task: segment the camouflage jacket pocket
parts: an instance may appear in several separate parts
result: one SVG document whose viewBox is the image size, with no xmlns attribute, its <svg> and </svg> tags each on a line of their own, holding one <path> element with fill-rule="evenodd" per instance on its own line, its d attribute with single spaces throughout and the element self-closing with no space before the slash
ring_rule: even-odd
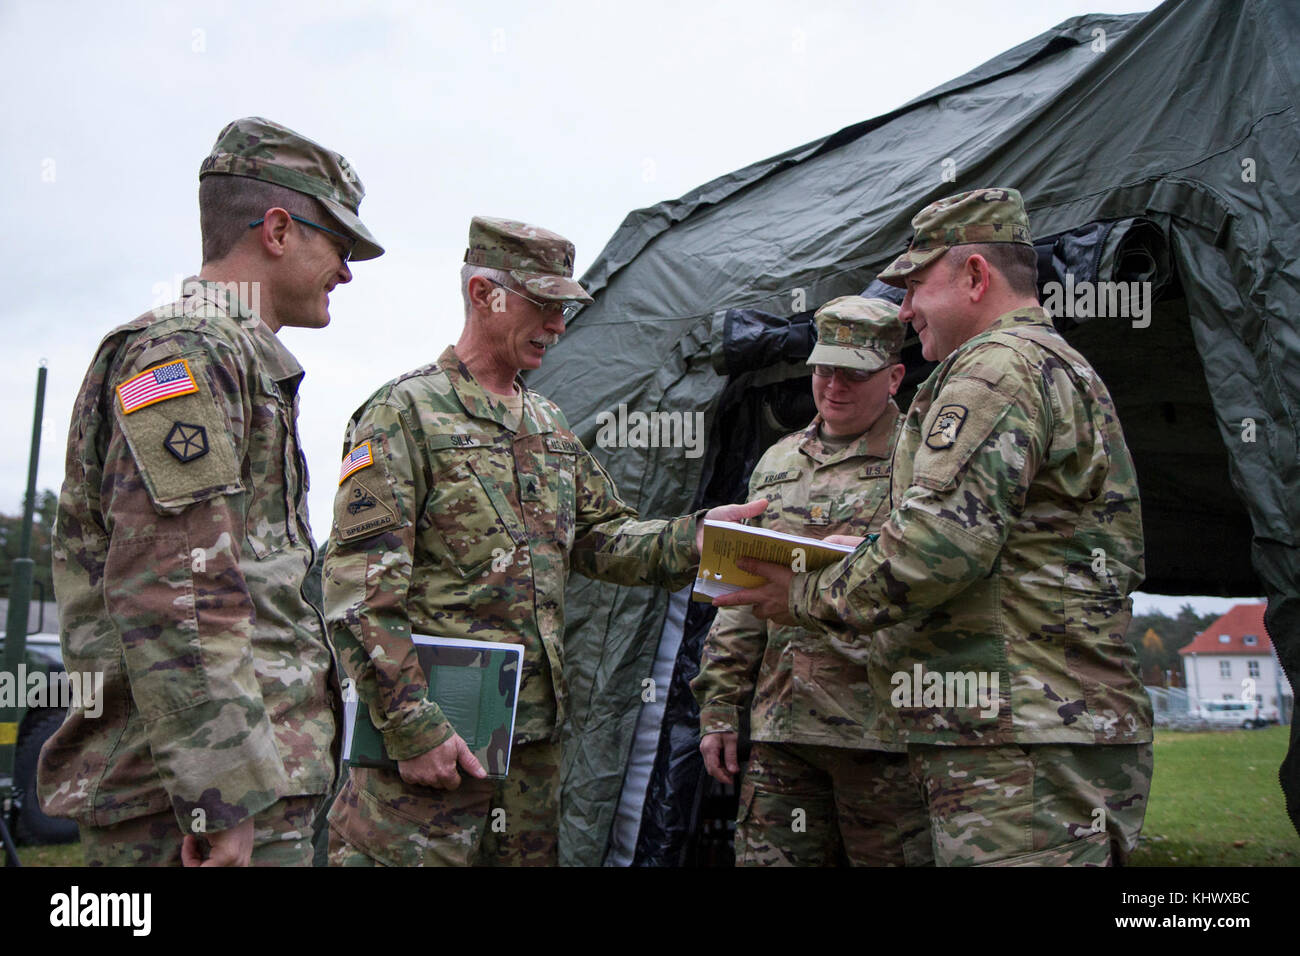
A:
<svg viewBox="0 0 1300 956">
<path fill-rule="evenodd" d="M 185 534 L 165 534 L 156 536 L 113 540 L 106 562 L 104 592 L 106 609 L 117 625 L 130 682 L 132 699 L 146 722 L 188 708 L 209 698 L 200 648 L 200 638 L 189 544 Z"/>
<path fill-rule="evenodd" d="M 1121 744 L 1146 743 L 1152 740 L 1153 715 L 1150 700 L 1140 679 L 1140 664 L 1136 650 L 1123 636 L 1129 615 L 1124 611 L 1106 612 L 1107 604 L 1104 598 L 1076 599 L 1065 601 L 1063 615 L 1066 632 L 1070 637 L 1064 656 L 1065 667 L 1086 704 L 1085 714 L 1091 721 L 1093 737 L 1097 744 Z M 1120 620 L 1122 626 L 1107 626 L 1107 621 Z M 1057 685 L 1068 689 L 1069 685 L 1062 681 Z"/>
<path fill-rule="evenodd" d="M 571 549 L 575 535 L 575 499 L 576 449 L 581 447 L 576 441 L 554 436 L 547 436 L 543 475 L 543 487 L 540 516 L 552 527 L 541 529 L 544 533 L 549 530 L 560 547 L 566 552 Z M 530 513 L 525 506 L 525 516 Z"/>
<path fill-rule="evenodd" d="M 859 472 L 860 483 L 850 494 L 846 495 L 848 510 L 837 514 L 852 530 L 831 532 L 841 534 L 850 534 L 863 536 L 879 529 L 890 513 L 890 486 L 888 469 L 882 475 L 877 472 L 873 473 L 870 465 L 864 465 Z"/>
<path fill-rule="evenodd" d="M 267 559 L 285 549 L 290 542 L 282 527 L 258 520 L 250 513 L 248 517 L 247 532 L 245 540 L 250 552 L 259 561 Z"/>
<path fill-rule="evenodd" d="M 246 494 L 245 530 L 248 547 L 258 560 L 263 560 L 283 550 L 291 544 L 290 527 L 295 514 L 291 503 L 295 489 L 289 487 L 289 476 L 297 474 L 297 444 L 291 417 L 291 407 L 282 399 L 274 382 L 265 372 L 253 380 L 246 461 L 251 479 Z"/>
<path fill-rule="evenodd" d="M 489 484 L 481 479 L 472 461 L 464 460 L 434 477 L 426 510 L 426 518 L 441 541 L 443 553 L 464 580 L 472 579 L 489 568 L 495 555 L 511 551 L 527 537 L 520 528 L 513 510 Z"/>
</svg>

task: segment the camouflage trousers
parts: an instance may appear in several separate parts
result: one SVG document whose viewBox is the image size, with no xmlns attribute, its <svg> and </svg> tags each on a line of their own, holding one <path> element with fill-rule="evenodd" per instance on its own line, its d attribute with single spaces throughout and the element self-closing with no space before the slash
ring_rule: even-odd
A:
<svg viewBox="0 0 1300 956">
<path fill-rule="evenodd" d="M 449 791 L 405 784 L 397 773 L 376 769 L 353 768 L 329 815 L 330 829 L 330 866 L 553 866 L 557 864 L 559 745 L 545 741 L 513 747 L 507 778 L 477 780 L 463 775 L 459 789 Z"/>
<path fill-rule="evenodd" d="M 980 747 L 910 746 L 908 754 L 914 775 L 924 788 L 937 865 L 1050 866 L 1120 866 L 1136 845 L 1146 810 L 1153 768 L 1152 744 L 1131 745 L 1013 745 Z"/>
<path fill-rule="evenodd" d="M 81 842 L 86 866 L 182 866 L 181 849 L 184 837 L 173 812 L 169 810 L 127 820 L 108 827 L 80 827 Z M 321 807 L 322 795 L 306 795 L 283 798 L 254 816 L 254 843 L 251 860 L 252 866 L 311 866 L 313 854 L 312 840 L 313 822 Z"/>
<path fill-rule="evenodd" d="M 932 863 L 927 815 L 922 796 L 910 774 L 907 754 L 796 744 L 783 744 L 755 741 L 744 773 L 735 840 L 736 865 L 831 866 L 841 865 L 920 866 Z"/>
</svg>

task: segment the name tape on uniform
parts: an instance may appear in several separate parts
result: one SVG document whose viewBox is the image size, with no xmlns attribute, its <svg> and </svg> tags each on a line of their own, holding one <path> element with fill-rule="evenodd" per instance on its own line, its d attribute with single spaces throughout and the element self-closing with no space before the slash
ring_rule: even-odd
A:
<svg viewBox="0 0 1300 956">
<path fill-rule="evenodd" d="M 582 447 L 578 441 L 562 437 L 547 437 L 546 444 L 548 450 L 554 453 L 569 454 L 576 454 L 580 451 Z"/>
<path fill-rule="evenodd" d="M 199 388 L 185 359 L 178 359 L 143 371 L 117 386 L 117 392 L 124 414 L 129 414 L 140 409 L 168 399 L 198 392 Z"/>
</svg>

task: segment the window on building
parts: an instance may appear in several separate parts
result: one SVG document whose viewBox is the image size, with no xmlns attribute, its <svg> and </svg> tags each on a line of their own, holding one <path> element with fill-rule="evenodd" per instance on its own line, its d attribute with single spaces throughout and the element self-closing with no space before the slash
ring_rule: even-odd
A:
<svg viewBox="0 0 1300 956">
<path fill-rule="evenodd" d="M 1231 641 L 1231 635 L 1227 634 L 1220 634 L 1218 638 L 1220 644 L 1229 644 Z"/>
<path fill-rule="evenodd" d="M 1251 677 L 1260 677 L 1261 675 L 1260 662 L 1256 661 L 1248 661 L 1248 675 Z"/>
<path fill-rule="evenodd" d="M 1252 634 L 1248 634 L 1243 637 L 1244 644 L 1247 646 L 1256 646 L 1258 642 L 1257 635 Z"/>
<path fill-rule="evenodd" d="M 1219 664 L 1220 674 L 1221 677 L 1231 677 L 1231 662 L 1227 660 L 1221 660 Z"/>
</svg>

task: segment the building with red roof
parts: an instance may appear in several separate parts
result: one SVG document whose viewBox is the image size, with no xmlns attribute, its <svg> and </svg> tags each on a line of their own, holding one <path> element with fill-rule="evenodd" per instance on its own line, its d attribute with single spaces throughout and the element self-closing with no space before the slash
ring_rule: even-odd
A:
<svg viewBox="0 0 1300 956">
<path fill-rule="evenodd" d="M 1293 691 L 1281 667 L 1264 624 L 1265 602 L 1235 605 L 1179 651 L 1183 662 L 1187 691 L 1197 701 L 1243 700 L 1253 696 L 1261 708 L 1261 716 L 1286 722 L 1290 718 L 1294 697 Z"/>
</svg>

